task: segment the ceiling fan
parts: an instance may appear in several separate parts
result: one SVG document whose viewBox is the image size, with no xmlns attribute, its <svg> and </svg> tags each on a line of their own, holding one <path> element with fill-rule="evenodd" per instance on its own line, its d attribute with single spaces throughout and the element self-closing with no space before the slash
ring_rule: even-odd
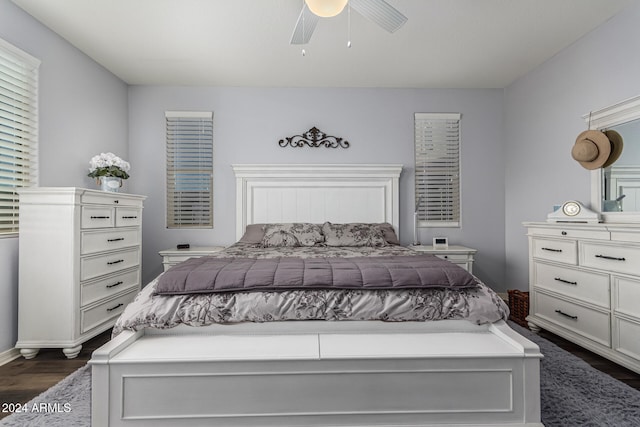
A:
<svg viewBox="0 0 640 427">
<path fill-rule="evenodd" d="M 348 4 L 351 8 L 387 31 L 392 33 L 402 27 L 407 20 L 407 17 L 383 0 L 305 0 L 304 4 L 297 21 L 291 39 L 291 44 L 307 44 L 309 41 L 318 22 L 321 17 L 330 17 L 338 15 Z"/>
</svg>

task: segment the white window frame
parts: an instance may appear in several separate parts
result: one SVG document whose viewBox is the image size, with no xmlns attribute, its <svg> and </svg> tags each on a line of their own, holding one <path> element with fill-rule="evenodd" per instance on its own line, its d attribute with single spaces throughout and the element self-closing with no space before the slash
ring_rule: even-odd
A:
<svg viewBox="0 0 640 427">
<path fill-rule="evenodd" d="M 38 86 L 40 61 L 18 48 L 0 38 L 0 238 L 17 236 L 19 232 L 19 188 L 38 186 Z"/>
<path fill-rule="evenodd" d="M 415 113 L 414 121 L 415 127 L 414 137 L 415 145 L 415 209 L 418 227 L 444 227 L 459 228 L 461 224 L 461 164 L 460 159 L 461 145 L 460 133 L 461 113 Z"/>
<path fill-rule="evenodd" d="M 213 228 L 213 112 L 203 112 L 165 111 L 166 125 L 166 228 L 171 229 L 196 229 Z M 179 151 L 182 155 L 178 156 Z"/>
</svg>

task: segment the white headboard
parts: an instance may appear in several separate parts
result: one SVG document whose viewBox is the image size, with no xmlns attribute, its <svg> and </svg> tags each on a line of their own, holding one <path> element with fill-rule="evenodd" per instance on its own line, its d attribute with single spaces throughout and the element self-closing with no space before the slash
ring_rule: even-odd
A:
<svg viewBox="0 0 640 427">
<path fill-rule="evenodd" d="M 241 238 L 247 225 L 257 223 L 273 223 L 300 222 L 321 223 L 328 221 L 336 223 L 359 222 L 375 223 L 386 222 L 392 224 L 399 236 L 399 179 L 403 165 L 395 164 L 297 164 L 293 165 L 275 164 L 237 164 L 232 166 L 236 177 L 236 240 Z"/>
</svg>

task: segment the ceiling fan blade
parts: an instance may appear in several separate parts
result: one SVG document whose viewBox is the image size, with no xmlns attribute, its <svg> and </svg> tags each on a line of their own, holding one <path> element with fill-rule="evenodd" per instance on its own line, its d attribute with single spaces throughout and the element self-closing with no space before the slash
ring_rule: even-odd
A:
<svg viewBox="0 0 640 427">
<path fill-rule="evenodd" d="M 319 17 L 311 12 L 305 5 L 300 13 L 289 44 L 306 44 L 309 42 L 317 23 L 318 23 Z"/>
<path fill-rule="evenodd" d="M 350 0 L 351 7 L 366 18 L 377 24 L 387 31 L 392 33 L 402 27 L 407 20 L 407 17 L 383 0 Z"/>
</svg>

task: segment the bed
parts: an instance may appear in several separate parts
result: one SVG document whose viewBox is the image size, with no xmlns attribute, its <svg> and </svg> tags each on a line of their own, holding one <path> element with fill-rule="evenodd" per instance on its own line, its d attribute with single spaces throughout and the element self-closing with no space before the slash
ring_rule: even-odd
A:
<svg viewBox="0 0 640 427">
<path fill-rule="evenodd" d="M 394 277 L 395 289 L 377 287 L 382 266 L 394 276 L 398 271 L 423 277 L 423 256 L 397 244 L 399 225 L 398 187 L 401 165 L 233 165 L 236 181 L 236 243 L 215 256 L 188 260 L 164 273 L 145 287 L 116 323 L 113 339 L 92 354 L 92 426 L 426 426 L 461 425 L 488 426 L 540 426 L 539 362 L 541 357 L 538 347 L 506 326 L 508 311 L 503 301 L 475 277 L 460 272 L 461 268 L 443 260 L 437 271 L 447 283 L 418 290 L 402 285 L 404 278 Z M 228 283 L 202 285 L 201 270 L 212 270 L 218 279 L 223 271 L 236 271 L 236 264 L 249 264 L 253 270 L 242 270 L 242 286 L 248 287 L 246 277 L 255 277 L 251 288 L 229 293 Z M 371 279 L 351 288 L 317 289 L 318 278 L 328 271 L 350 283 L 352 267 Z M 267 270 L 294 276 L 288 282 L 305 284 L 274 289 L 274 280 L 264 283 L 264 274 L 248 273 Z M 367 242 L 353 244 L 354 236 Z"/>
</svg>

